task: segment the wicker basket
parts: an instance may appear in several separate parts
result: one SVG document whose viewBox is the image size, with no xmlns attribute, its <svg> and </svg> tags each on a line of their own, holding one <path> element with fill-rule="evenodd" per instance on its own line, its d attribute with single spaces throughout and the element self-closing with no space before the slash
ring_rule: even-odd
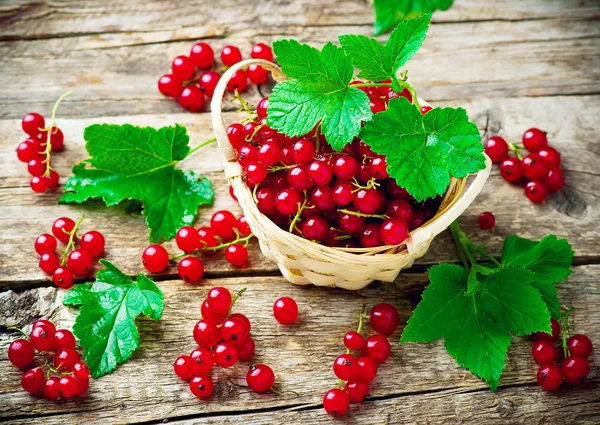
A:
<svg viewBox="0 0 600 425">
<path fill-rule="evenodd" d="M 263 254 L 277 263 L 284 277 L 291 282 L 297 284 L 314 284 L 320 286 L 337 286 L 345 289 L 356 290 L 363 288 L 374 280 L 389 282 L 394 280 L 401 270 L 412 266 L 415 259 L 423 256 L 426 252 L 435 236 L 447 228 L 472 202 L 481 190 L 489 175 L 492 163 L 486 155 L 486 168 L 481 170 L 465 192 L 466 178 L 460 179 L 453 178 L 436 215 L 421 227 L 412 231 L 405 242 L 397 246 L 383 246 L 372 248 L 332 248 L 312 242 L 281 229 L 258 210 L 251 192 L 242 179 L 242 168 L 237 162 L 236 155 L 227 137 L 225 124 L 222 117 L 222 103 L 227 83 L 236 71 L 252 64 L 257 64 L 270 71 L 276 81 L 283 81 L 285 77 L 279 67 L 270 62 L 256 59 L 249 59 L 236 64 L 224 73 L 215 90 L 211 105 L 213 126 L 219 147 L 225 161 L 224 171 L 244 212 L 247 222 L 259 241 Z"/>
</svg>

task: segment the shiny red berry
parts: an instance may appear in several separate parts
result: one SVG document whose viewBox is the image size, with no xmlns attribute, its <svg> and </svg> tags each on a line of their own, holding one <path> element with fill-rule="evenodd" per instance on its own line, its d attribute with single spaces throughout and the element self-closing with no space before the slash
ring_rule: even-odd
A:
<svg viewBox="0 0 600 425">
<path fill-rule="evenodd" d="M 39 264 L 40 269 L 49 275 L 53 275 L 60 266 L 60 259 L 56 253 L 52 252 L 53 253 L 45 253 L 40 257 Z"/>
<path fill-rule="evenodd" d="M 248 385 L 252 390 L 260 393 L 265 392 L 272 388 L 274 384 L 275 380 L 275 376 L 273 370 L 268 366 L 264 364 L 258 364 L 250 367 L 247 373 L 246 377 L 246 381 Z"/>
<path fill-rule="evenodd" d="M 75 222 L 69 218 L 61 217 L 54 221 L 52 228 L 52 234 L 60 241 L 64 243 L 68 243 L 70 236 L 69 232 L 70 234 L 75 226 Z"/>
<path fill-rule="evenodd" d="M 35 350 L 31 342 L 24 339 L 17 339 L 12 342 L 9 346 L 8 351 L 8 359 L 15 367 L 19 368 L 23 368 L 29 365 L 34 360 Z"/>
<path fill-rule="evenodd" d="M 281 149 L 279 144 L 272 142 L 267 142 L 260 147 L 257 156 L 258 161 L 265 165 L 270 166 L 274 165 L 280 160 L 281 156 Z"/>
<path fill-rule="evenodd" d="M 54 340 L 54 350 L 57 351 L 67 348 L 71 349 L 75 349 L 76 345 L 76 341 L 74 336 L 72 332 L 66 329 L 59 329 L 55 331 Z"/>
<path fill-rule="evenodd" d="M 577 384 L 583 382 L 588 376 L 590 372 L 590 366 L 587 360 L 577 357 L 569 356 L 563 362 L 561 371 L 566 381 L 572 384 Z"/>
<path fill-rule="evenodd" d="M 32 137 L 36 137 L 41 133 L 41 129 L 45 128 L 45 120 L 43 116 L 37 113 L 33 112 L 25 115 L 22 119 L 21 123 L 23 131 Z"/>
<path fill-rule="evenodd" d="M 591 355 L 593 347 L 591 340 L 586 336 L 581 334 L 577 334 L 570 337 L 567 341 L 567 346 L 571 357 L 586 359 Z"/>
<path fill-rule="evenodd" d="M 198 258 L 193 256 L 183 258 L 178 265 L 178 273 L 182 280 L 188 283 L 194 284 L 199 282 L 202 277 L 204 273 L 204 265 L 202 261 Z"/>
<path fill-rule="evenodd" d="M 176 238 L 176 242 L 179 249 L 187 253 L 197 250 L 200 243 L 200 237 L 197 230 L 191 226 L 183 226 L 177 231 Z"/>
<path fill-rule="evenodd" d="M 376 376 L 377 372 L 377 365 L 374 360 L 369 357 L 361 356 L 357 360 L 359 367 L 359 377 L 368 383 L 374 380 Z"/>
<path fill-rule="evenodd" d="M 158 84 L 158 88 L 161 93 L 165 96 L 175 98 L 182 94 L 183 88 L 183 83 L 179 78 L 172 74 L 165 74 L 159 79 Z"/>
<path fill-rule="evenodd" d="M 358 403 L 363 402 L 369 392 L 369 387 L 368 383 L 363 380 L 359 379 L 354 379 L 349 381 L 345 384 L 344 389 L 348 395 L 351 402 Z"/>
<path fill-rule="evenodd" d="M 333 370 L 335 375 L 340 379 L 346 381 L 354 379 L 359 376 L 360 370 L 357 359 L 353 356 L 349 354 L 342 354 L 335 359 L 333 365 Z"/>
<path fill-rule="evenodd" d="M 497 136 L 493 136 L 488 139 L 485 144 L 485 152 L 490 158 L 494 163 L 500 162 L 507 158 L 509 150 L 507 142 L 501 137 Z"/>
<path fill-rule="evenodd" d="M 269 61 L 273 61 L 273 53 L 271 47 L 263 43 L 258 43 L 253 46 L 251 53 L 251 57 L 255 59 L 261 59 Z"/>
<path fill-rule="evenodd" d="M 59 387 L 59 377 L 51 377 L 45 381 L 43 389 L 43 393 L 45 398 L 49 400 L 56 400 L 60 398 L 61 394 Z"/>
<path fill-rule="evenodd" d="M 232 302 L 232 298 L 231 294 L 227 288 L 221 287 L 215 287 L 210 289 L 207 295 L 207 303 L 210 309 L 219 312 L 224 313 L 229 311 Z"/>
<path fill-rule="evenodd" d="M 55 369 L 68 372 L 73 371 L 74 365 L 81 361 L 80 356 L 78 352 L 71 348 L 65 348 L 56 351 L 54 357 L 54 365 Z"/>
<path fill-rule="evenodd" d="M 291 188 L 287 188 L 278 192 L 276 196 L 275 202 L 275 206 L 278 211 L 283 214 L 289 216 L 295 214 L 298 210 L 302 201 L 302 196 L 298 191 Z"/>
<path fill-rule="evenodd" d="M 355 331 L 349 331 L 344 336 L 344 345 L 350 350 L 358 351 L 362 349 L 365 341 L 364 337 L 359 333 Z"/>
<path fill-rule="evenodd" d="M 202 42 L 198 42 L 192 46 L 189 57 L 193 64 L 197 67 L 201 69 L 207 69 L 211 67 L 214 62 L 214 52 L 210 45 L 206 43 Z"/>
<path fill-rule="evenodd" d="M 547 168 L 542 159 L 537 153 L 531 153 L 524 158 L 521 166 L 523 173 L 527 178 L 531 180 L 536 179 L 540 179 L 546 174 Z"/>
<path fill-rule="evenodd" d="M 34 248 L 36 252 L 40 255 L 47 253 L 55 253 L 57 246 L 57 242 L 54 236 L 47 234 L 42 234 L 37 237 L 34 244 Z"/>
<path fill-rule="evenodd" d="M 554 192 L 560 191 L 564 187 L 565 183 L 565 178 L 563 170 L 558 168 L 548 170 L 546 174 L 543 178 L 543 183 L 549 191 Z"/>
<path fill-rule="evenodd" d="M 249 80 L 254 84 L 261 84 L 267 81 L 269 76 L 269 71 L 259 65 L 255 64 L 252 64 L 247 67 L 246 73 Z"/>
<path fill-rule="evenodd" d="M 385 335 L 390 335 L 397 329 L 399 321 L 399 315 L 397 310 L 393 305 L 386 303 L 381 303 L 376 305 L 371 309 L 370 314 L 369 322 L 373 330 L 378 333 Z"/>
<path fill-rule="evenodd" d="M 200 112 L 203 108 L 205 104 L 205 97 L 204 93 L 198 86 L 194 85 L 186 85 L 183 89 L 177 100 L 181 107 L 189 112 Z"/>
<path fill-rule="evenodd" d="M 45 192 L 48 188 L 48 184 L 47 180 L 41 177 L 35 176 L 30 180 L 30 187 L 34 193 L 41 193 Z"/>
<path fill-rule="evenodd" d="M 281 297 L 274 302 L 273 309 L 274 316 L 277 321 L 282 324 L 289 324 L 293 323 L 297 320 L 298 314 L 298 307 L 296 301 L 289 297 Z"/>
<path fill-rule="evenodd" d="M 543 202 L 546 198 L 548 191 L 544 184 L 538 180 L 532 180 L 526 184 L 525 189 L 525 193 L 527 197 L 531 202 L 535 203 L 539 203 Z"/>
<path fill-rule="evenodd" d="M 229 211 L 225 210 L 221 210 L 213 214 L 210 221 L 210 228 L 214 231 L 215 235 L 226 238 L 233 236 L 235 233 L 234 229 L 236 225 L 237 221 L 234 215 Z"/>
<path fill-rule="evenodd" d="M 40 147 L 30 138 L 19 144 L 17 148 L 17 156 L 20 161 L 26 163 L 34 159 L 38 156 L 40 151 Z"/>
<path fill-rule="evenodd" d="M 203 319 L 197 322 L 194 328 L 193 333 L 193 337 L 197 344 L 201 347 L 210 348 L 219 343 L 221 339 L 220 331 L 215 323 L 211 321 Z"/>
<path fill-rule="evenodd" d="M 28 371 L 23 374 L 21 380 L 21 385 L 23 389 L 27 392 L 31 394 L 42 392 L 44 386 L 45 380 L 43 369 L 39 367 L 36 367 Z"/>
<path fill-rule="evenodd" d="M 142 261 L 145 268 L 152 273 L 157 273 L 161 272 L 167 268 L 169 261 L 169 257 L 168 253 L 165 248 L 160 245 L 151 245 L 146 248 L 143 252 L 142 257 Z"/>
<path fill-rule="evenodd" d="M 360 240 L 363 246 L 367 248 L 380 246 L 384 244 L 381 238 L 380 233 L 380 225 L 377 223 L 370 223 L 365 226 L 360 235 Z"/>
<path fill-rule="evenodd" d="M 91 373 L 89 368 L 86 363 L 82 362 L 78 362 L 73 365 L 73 374 L 76 379 L 80 380 L 84 380 L 89 378 Z"/>
<path fill-rule="evenodd" d="M 561 162 L 561 157 L 558 151 L 551 147 L 547 147 L 538 150 L 537 153 L 544 163 L 548 169 L 553 169 L 559 167 Z"/>
<path fill-rule="evenodd" d="M 191 356 L 183 355 L 178 357 L 175 361 L 173 366 L 175 374 L 180 378 L 185 380 L 189 380 L 195 373 L 195 363 Z"/>
<path fill-rule="evenodd" d="M 248 80 L 246 72 L 242 70 L 238 70 L 231 78 L 227 84 L 227 89 L 232 92 L 236 91 L 241 92 L 245 90 L 248 84 Z"/>
<path fill-rule="evenodd" d="M 226 342 L 230 342 L 234 344 L 242 344 L 248 336 L 250 330 L 246 323 L 242 320 L 238 318 L 234 318 L 230 317 L 223 322 L 221 326 L 221 335 L 222 339 Z"/>
<path fill-rule="evenodd" d="M 219 242 L 213 230 L 209 227 L 202 227 L 198 229 L 199 241 L 198 249 L 202 249 L 208 247 L 212 247 L 217 246 Z"/>
<path fill-rule="evenodd" d="M 221 76 L 218 72 L 212 71 L 205 71 L 200 77 L 198 83 L 204 94 L 210 98 L 214 95 L 214 91 L 217 85 L 220 80 Z"/>
<path fill-rule="evenodd" d="M 523 134 L 522 141 L 524 146 L 528 151 L 532 152 L 536 152 L 543 148 L 547 148 L 548 144 L 546 133 L 536 128 L 530 128 Z"/>
<path fill-rule="evenodd" d="M 495 216 L 490 212 L 485 211 L 487 212 L 482 212 L 478 218 L 478 221 L 480 228 L 485 230 L 493 228 L 495 224 Z"/>
<path fill-rule="evenodd" d="M 563 376 L 560 368 L 553 364 L 548 364 L 540 367 L 538 371 L 536 376 L 538 383 L 544 390 L 549 391 L 553 391 L 557 389 L 562 384 L 563 380 Z"/>
<path fill-rule="evenodd" d="M 374 335 L 367 338 L 365 345 L 363 349 L 363 354 L 369 357 L 374 360 L 376 364 L 380 364 L 386 361 L 389 357 L 391 353 L 391 349 L 390 344 L 388 340 L 385 336 L 381 335 Z"/>
<path fill-rule="evenodd" d="M 268 95 L 267 97 L 263 97 L 257 104 L 256 108 L 256 112 L 258 116 L 258 118 L 262 120 L 263 119 L 267 117 L 268 103 L 269 103 L 268 99 Z"/>
<path fill-rule="evenodd" d="M 211 350 L 207 348 L 201 347 L 193 350 L 190 354 L 190 358 L 192 359 L 194 366 L 194 374 L 196 375 L 205 374 L 211 371 L 214 365 L 214 359 L 213 354 Z"/>
<path fill-rule="evenodd" d="M 236 46 L 228 45 L 222 48 L 221 55 L 221 59 L 224 65 L 229 67 L 234 65 L 242 60 L 242 55 L 240 51 Z"/>
<path fill-rule="evenodd" d="M 380 236 L 385 244 L 390 245 L 398 245 L 405 241 L 408 236 L 409 229 L 406 223 L 402 220 L 398 218 L 393 217 L 385 220 L 382 222 L 380 230 Z"/>
<path fill-rule="evenodd" d="M 92 266 L 92 257 L 86 250 L 79 248 L 81 249 L 76 249 L 69 254 L 67 262 L 68 268 L 72 271 L 74 275 L 81 276 L 85 275 L 91 270 Z"/>
<path fill-rule="evenodd" d="M 345 391 L 336 388 L 328 390 L 323 399 L 323 404 L 324 408 L 329 415 L 336 417 L 344 415 L 348 410 L 350 401 L 348 395 Z"/>
<path fill-rule="evenodd" d="M 252 182 L 255 186 L 263 182 L 267 176 L 267 169 L 265 165 L 261 162 L 250 162 L 245 168 L 246 176 L 250 182 Z"/>
<path fill-rule="evenodd" d="M 254 340 L 250 337 L 248 337 L 242 344 L 238 346 L 238 350 L 239 360 L 247 361 L 251 359 L 253 357 L 255 350 L 255 344 Z"/>
<path fill-rule="evenodd" d="M 195 71 L 195 67 L 192 61 L 189 57 L 182 55 L 176 57 L 172 62 L 171 66 L 173 74 L 182 80 L 187 80 L 191 79 L 194 75 Z"/>
<path fill-rule="evenodd" d="M 189 388 L 193 395 L 201 399 L 208 398 L 212 394 L 214 387 L 213 383 L 212 378 L 206 375 L 199 375 L 193 377 L 190 381 Z"/>
<path fill-rule="evenodd" d="M 215 363 L 221 367 L 226 368 L 232 367 L 238 360 L 239 356 L 238 350 L 233 344 L 226 342 L 222 342 L 215 346 L 214 351 L 214 357 Z"/>
<path fill-rule="evenodd" d="M 556 348 L 553 343 L 547 340 L 535 341 L 532 347 L 532 355 L 535 360 L 538 364 L 542 365 L 554 362 L 557 356 L 557 352 Z"/>
<path fill-rule="evenodd" d="M 80 243 L 80 247 L 89 253 L 93 257 L 97 257 L 101 255 L 104 250 L 105 246 L 105 239 L 103 235 L 97 231 L 93 230 L 85 233 L 81 238 Z"/>
</svg>

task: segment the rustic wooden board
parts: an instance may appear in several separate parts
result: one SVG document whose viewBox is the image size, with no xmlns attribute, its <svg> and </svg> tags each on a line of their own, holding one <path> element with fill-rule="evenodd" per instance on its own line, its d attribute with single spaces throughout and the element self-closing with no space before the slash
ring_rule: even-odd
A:
<svg viewBox="0 0 600 425">
<path fill-rule="evenodd" d="M 235 423 L 237 415 L 255 412 L 280 412 L 249 416 L 243 423 L 286 423 L 296 417 L 310 423 L 329 423 L 326 414 L 319 407 L 323 393 L 336 384 L 331 368 L 332 360 L 343 351 L 342 335 L 357 325 L 359 311 L 363 303 L 371 306 L 379 302 L 392 302 L 399 310 L 401 324 L 405 323 L 416 304 L 427 281 L 425 274 L 404 274 L 391 284 L 375 285 L 357 292 L 291 285 L 279 277 L 224 278 L 204 281 L 202 285 L 194 286 L 175 281 L 158 284 L 165 294 L 165 311 L 161 321 L 140 320 L 142 345 L 129 362 L 119 367 L 114 373 L 92 382 L 89 394 L 77 401 L 49 402 L 30 397 L 19 388 L 20 372 L 9 364 L 5 355 L 10 338 L 6 332 L 0 333 L 0 382 L 1 394 L 0 416 L 12 423 L 26 423 L 34 418 L 45 423 L 86 422 L 114 422 L 127 423 L 182 418 L 191 419 L 187 424 L 213 417 L 213 423 Z M 491 393 L 484 383 L 457 365 L 440 343 L 393 345 L 391 360 L 383 365 L 372 387 L 372 397 L 368 403 L 354 407 L 349 423 L 357 423 L 373 415 L 375 423 L 381 423 L 387 416 L 393 424 L 401 414 L 410 422 L 418 422 L 427 411 L 428 422 L 438 423 L 455 415 L 457 421 L 509 420 L 514 423 L 530 423 L 531 418 L 552 418 L 559 423 L 591 423 L 593 415 L 600 414 L 600 396 L 597 366 L 600 361 L 600 351 L 593 355 L 591 379 L 581 390 L 565 389 L 555 394 L 547 394 L 535 386 L 535 365 L 530 355 L 531 341 L 518 337 L 510 349 L 499 393 Z M 277 373 L 277 389 L 297 391 L 300 395 L 260 395 L 241 387 L 248 362 L 237 365 L 231 370 L 212 371 L 218 383 L 212 399 L 206 402 L 195 399 L 183 383 L 172 373 L 171 364 L 177 356 L 194 348 L 191 331 L 199 316 L 199 306 L 209 287 L 223 285 L 234 291 L 247 287 L 247 291 L 234 309 L 247 315 L 252 321 L 252 331 L 257 343 L 256 361 L 270 364 Z M 0 292 L 0 305 L 4 314 L 0 323 L 3 327 L 24 324 L 40 317 L 51 318 L 60 326 L 72 326 L 73 311 L 61 305 L 63 291 L 52 288 L 39 288 L 18 293 Z M 600 295 L 600 266 L 578 266 L 568 280 L 557 287 L 563 304 L 576 306 L 575 330 L 586 334 L 594 341 L 600 340 L 600 307 L 596 301 Z M 282 294 L 294 296 L 300 308 L 299 322 L 288 327 L 277 324 L 272 317 L 271 303 Z M 400 329 L 390 337 L 392 342 L 398 341 Z"/>
<path fill-rule="evenodd" d="M 519 99 L 471 100 L 447 102 L 452 106 L 463 105 L 484 132 L 487 125 L 492 133 L 500 132 L 512 140 L 517 140 L 524 130 L 534 124 L 548 130 L 551 143 L 561 151 L 568 184 L 562 192 L 550 195 L 548 201 L 541 205 L 533 205 L 525 197 L 520 186 L 512 186 L 503 181 L 496 167 L 483 191 L 461 219 L 466 231 L 479 243 L 487 243 L 493 252 L 500 253 L 503 238 L 514 233 L 537 240 L 550 232 L 568 238 L 576 251 L 576 262 L 583 263 L 599 260 L 600 240 L 597 223 L 600 218 L 600 200 L 595 189 L 600 183 L 597 152 L 594 147 L 596 136 L 596 120 L 600 110 L 600 96 L 568 96 Z M 146 243 L 147 233 L 143 218 L 137 214 L 128 214 L 118 208 L 105 209 L 100 203 L 82 206 L 56 206 L 57 193 L 33 194 L 28 186 L 29 179 L 25 166 L 18 163 L 15 167 L 0 167 L 0 254 L 6 259 L 0 267 L 0 288 L 37 285 L 44 281 L 44 275 L 35 265 L 37 258 L 33 253 L 32 244 L 39 233 L 48 232 L 54 219 L 64 215 L 75 218 L 82 214 L 87 216 L 84 229 L 96 228 L 107 235 L 107 258 L 132 275 L 143 270 L 138 256 Z M 158 127 L 179 122 L 188 128 L 193 146 L 212 136 L 208 114 L 178 114 L 180 115 L 77 119 L 62 119 L 57 122 L 66 132 L 66 150 L 56 155 L 56 167 L 64 183 L 71 165 L 86 157 L 82 136 L 84 127 L 97 122 L 131 123 Z M 212 180 L 217 193 L 214 206 L 200 210 L 197 226 L 205 225 L 215 210 L 225 208 L 239 208 L 229 196 L 227 183 L 221 172 L 222 163 L 216 146 L 211 145 L 183 162 L 181 166 L 203 172 Z M 276 266 L 259 254 L 257 246 L 253 244 L 249 268 L 241 270 L 230 267 L 220 255 L 208 257 L 207 272 L 214 275 L 244 273 L 277 273 Z M 14 147 L 23 134 L 16 119 L 0 121 L 0 160 L 4 163 L 15 162 Z M 449 235 L 443 233 L 432 245 L 427 255 L 416 262 L 418 266 L 458 260 Z M 482 232 L 477 225 L 477 217 L 485 209 L 496 214 L 497 224 L 493 231 Z M 174 267 L 161 276 L 176 276 Z M 175 245 L 171 242 L 167 245 L 175 252 Z M 235 114 L 227 117 L 234 121 Z"/>
</svg>

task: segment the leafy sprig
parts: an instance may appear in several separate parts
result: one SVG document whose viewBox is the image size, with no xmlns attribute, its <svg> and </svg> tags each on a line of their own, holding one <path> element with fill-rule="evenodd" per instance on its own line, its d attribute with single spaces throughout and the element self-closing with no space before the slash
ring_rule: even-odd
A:
<svg viewBox="0 0 600 425">
<path fill-rule="evenodd" d="M 452 4 L 454 0 L 374 0 L 374 10 L 375 14 L 374 31 L 374 35 L 379 35 L 387 32 L 400 22 L 404 20 L 431 13 L 437 10 L 446 11 Z"/>
</svg>

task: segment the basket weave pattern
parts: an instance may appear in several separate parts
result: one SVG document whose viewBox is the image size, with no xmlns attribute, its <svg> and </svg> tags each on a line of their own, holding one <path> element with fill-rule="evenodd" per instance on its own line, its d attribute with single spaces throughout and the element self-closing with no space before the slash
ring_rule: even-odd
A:
<svg viewBox="0 0 600 425">
<path fill-rule="evenodd" d="M 212 123 L 219 147 L 224 159 L 224 172 L 232 187 L 251 229 L 259 241 L 262 253 L 275 262 L 287 280 L 296 284 L 314 284 L 320 286 L 334 286 L 352 290 L 357 290 L 365 287 L 374 280 L 389 282 L 394 280 L 402 269 L 412 266 L 414 260 L 425 255 L 434 237 L 448 227 L 472 202 L 482 188 L 490 173 L 491 162 L 486 155 L 486 167 L 479 172 L 465 192 L 466 179 L 451 179 L 451 183 L 435 216 L 421 227 L 412 231 L 406 241 L 398 246 L 383 246 L 372 248 L 334 248 L 315 243 L 283 230 L 258 210 L 253 198 L 252 193 L 243 180 L 243 169 L 237 162 L 235 153 L 228 139 L 222 115 L 222 103 L 227 83 L 236 71 L 252 64 L 257 64 L 270 71 L 276 81 L 283 81 L 285 77 L 279 67 L 270 62 L 257 59 L 249 59 L 234 65 L 222 76 L 215 90 L 211 105 Z"/>
</svg>

